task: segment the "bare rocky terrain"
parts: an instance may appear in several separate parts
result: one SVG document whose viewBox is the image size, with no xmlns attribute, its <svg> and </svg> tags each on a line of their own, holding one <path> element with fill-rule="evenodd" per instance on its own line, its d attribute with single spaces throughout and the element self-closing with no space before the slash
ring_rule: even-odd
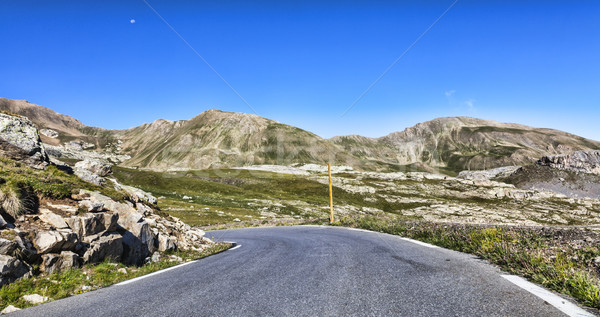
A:
<svg viewBox="0 0 600 317">
<path fill-rule="evenodd" d="M 179 249 L 201 250 L 213 242 L 205 238 L 203 230 L 195 229 L 175 218 L 164 215 L 156 206 L 156 200 L 152 195 L 135 188 L 119 184 L 116 180 L 105 182 L 110 173 L 110 165 L 92 164 L 88 161 L 81 161 L 75 168 L 104 181 L 93 185 L 62 171 L 56 165 L 52 164 L 41 143 L 38 131 L 29 119 L 0 113 L 0 142 L 3 146 L 0 152 L 0 286 L 40 273 L 50 273 L 64 270 L 90 263 L 98 263 L 107 259 L 128 264 L 140 265 L 160 256 L 162 252 Z"/>
</svg>

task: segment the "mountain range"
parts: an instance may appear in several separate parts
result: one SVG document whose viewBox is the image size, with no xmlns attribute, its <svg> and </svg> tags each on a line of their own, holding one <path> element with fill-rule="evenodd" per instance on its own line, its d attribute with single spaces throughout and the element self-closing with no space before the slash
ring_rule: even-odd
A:
<svg viewBox="0 0 600 317">
<path fill-rule="evenodd" d="M 600 142 L 552 129 L 535 128 L 523 125 L 465 117 L 453 117 L 437 118 L 379 138 L 372 138 L 356 135 L 341 136 L 325 139 L 305 130 L 255 115 L 214 110 L 208 110 L 189 120 L 173 121 L 161 119 L 125 130 L 111 130 L 87 126 L 76 119 L 26 101 L 0 98 L 0 110 L 28 117 L 40 129 L 50 129 L 59 133 L 57 137 L 41 136 L 44 143 L 57 146 L 71 141 L 81 141 L 95 145 L 95 151 L 115 150 L 115 144 L 119 143 L 118 152 L 132 156 L 121 165 L 159 170 L 182 169 L 203 169 L 215 167 L 230 167 L 261 164 L 289 165 L 296 163 L 305 163 L 347 165 L 364 170 L 396 171 L 401 170 L 426 171 L 436 170 L 451 175 L 463 170 L 478 170 L 510 165 L 529 165 L 543 156 L 568 153 L 580 150 L 600 150 Z"/>
</svg>

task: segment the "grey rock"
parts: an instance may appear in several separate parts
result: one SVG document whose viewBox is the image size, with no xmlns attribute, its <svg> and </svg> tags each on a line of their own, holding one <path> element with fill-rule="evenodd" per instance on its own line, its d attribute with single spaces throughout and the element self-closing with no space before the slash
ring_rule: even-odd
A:
<svg viewBox="0 0 600 317">
<path fill-rule="evenodd" d="M 68 226 L 64 219 L 60 216 L 56 214 L 51 212 L 47 212 L 40 215 L 39 216 L 40 220 L 41 220 L 58 229 L 64 229 L 68 228 Z"/>
<path fill-rule="evenodd" d="M 30 295 L 26 295 L 22 296 L 22 299 L 27 302 L 35 305 L 40 304 L 46 302 L 50 300 L 50 298 L 36 294 L 28 294 Z"/>
<path fill-rule="evenodd" d="M 88 212 L 100 212 L 104 210 L 104 203 L 98 202 L 93 202 L 89 200 L 81 200 L 83 201 L 79 201 L 79 206 L 84 209 Z"/>
<path fill-rule="evenodd" d="M 160 253 L 159 252 L 155 252 L 152 254 L 151 261 L 153 263 L 155 263 L 160 261 L 161 257 Z"/>
<path fill-rule="evenodd" d="M 21 278 L 25 278 L 31 276 L 31 268 L 30 266 L 14 257 L 6 255 L 0 255 L 0 286 L 13 282 Z"/>
<path fill-rule="evenodd" d="M 82 179 L 83 180 L 97 185 L 101 185 L 105 183 L 106 181 L 104 178 L 97 175 L 87 170 L 83 169 L 75 168 L 74 171 L 75 175 Z"/>
<path fill-rule="evenodd" d="M 18 245 L 16 242 L 1 238 L 0 239 L 0 254 L 5 255 L 10 255 L 17 249 Z"/>
<path fill-rule="evenodd" d="M 12 305 L 9 305 L 1 311 L 0 314 L 7 314 L 21 310 L 21 309 L 16 307 Z"/>
<path fill-rule="evenodd" d="M 98 176 L 103 177 L 109 175 L 112 171 L 111 165 L 97 160 L 90 159 L 86 159 L 75 164 L 75 170 L 86 170 Z"/>
<path fill-rule="evenodd" d="M 114 184 L 116 189 L 123 190 L 129 194 L 132 199 L 136 202 L 142 202 L 154 205 L 157 203 L 157 199 L 153 195 L 138 188 L 121 184 L 115 179 L 110 179 Z"/>
<path fill-rule="evenodd" d="M 107 258 L 109 258 L 114 261 L 120 261 L 123 253 L 123 237 L 119 234 L 115 232 L 101 237 L 97 240 L 93 242 L 85 253 L 82 260 L 86 263 L 97 263 L 102 261 Z"/>
<path fill-rule="evenodd" d="M 558 169 L 576 172 L 580 172 L 600 175 L 600 150 L 595 151 L 577 151 L 570 154 L 555 155 L 542 157 L 538 162 L 538 164 Z"/>
<path fill-rule="evenodd" d="M 165 251 L 172 250 L 176 250 L 177 248 L 176 241 L 177 240 L 166 234 L 160 233 L 158 235 L 158 251 L 164 252 Z"/>
<path fill-rule="evenodd" d="M 60 135 L 59 134 L 57 131 L 50 129 L 42 129 L 38 131 L 40 132 L 39 133 L 50 138 L 56 138 Z"/>
<path fill-rule="evenodd" d="M 470 171 L 461 171 L 457 178 L 469 180 L 477 180 L 481 181 L 490 180 L 494 178 L 502 178 L 507 177 L 513 174 L 523 167 L 520 166 L 504 166 L 506 167 L 501 167 L 488 170 Z"/>
<path fill-rule="evenodd" d="M 45 231 L 37 232 L 35 238 L 33 242 L 40 254 L 49 253 L 56 253 L 65 250 L 74 250 L 78 242 L 78 238 L 76 233 L 69 229 L 63 229 L 55 231 Z"/>
<path fill-rule="evenodd" d="M 76 268 L 81 266 L 81 258 L 76 253 L 69 251 L 64 251 L 59 254 L 46 254 L 42 256 L 43 261 L 40 267 L 41 270 L 48 273 L 58 272 L 72 268 Z"/>
<path fill-rule="evenodd" d="M 103 233 L 107 231 L 115 231 L 119 217 L 118 214 L 102 213 L 92 213 L 81 216 L 75 216 L 71 217 L 66 220 L 72 230 L 76 232 L 81 239 L 91 236 Z"/>
<path fill-rule="evenodd" d="M 0 229 L 1 229 L 5 228 L 8 224 L 8 223 L 0 214 Z"/>
<path fill-rule="evenodd" d="M 15 155 L 26 155 L 25 163 L 30 166 L 35 168 L 42 169 L 48 166 L 49 158 L 42 144 L 38 131 L 31 121 L 24 117 L 19 117 L 0 113 L 0 141 L 6 142 L 7 146 L 0 147 L 0 154 L 15 158 Z M 14 149 L 16 149 L 22 153 L 15 152 Z"/>
</svg>

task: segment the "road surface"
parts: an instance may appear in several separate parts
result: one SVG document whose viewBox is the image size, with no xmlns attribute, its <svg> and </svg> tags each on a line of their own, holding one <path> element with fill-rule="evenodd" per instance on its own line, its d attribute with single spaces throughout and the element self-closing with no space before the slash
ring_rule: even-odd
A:
<svg viewBox="0 0 600 317">
<path fill-rule="evenodd" d="M 235 241 L 239 247 L 175 269 L 128 283 L 124 283 L 19 311 L 10 316 L 286 316 L 566 316 L 562 312 L 538 297 L 508 281 L 498 269 L 472 256 L 403 239 L 395 236 L 336 227 L 296 226 L 292 227 L 254 228 L 208 232 L 207 236 L 223 241 Z"/>
</svg>

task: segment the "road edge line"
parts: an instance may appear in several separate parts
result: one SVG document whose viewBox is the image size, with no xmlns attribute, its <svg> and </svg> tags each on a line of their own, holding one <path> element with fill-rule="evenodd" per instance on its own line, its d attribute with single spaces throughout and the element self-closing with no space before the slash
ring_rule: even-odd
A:
<svg viewBox="0 0 600 317">
<path fill-rule="evenodd" d="M 117 286 L 126 285 L 143 279 L 149 277 L 153 276 L 179 268 L 199 261 L 203 259 L 197 259 L 174 266 L 157 271 L 144 275 L 127 280 L 111 285 L 113 286 Z M 234 245 L 234 247 L 230 248 L 219 253 L 237 249 L 237 248 L 241 247 L 241 244 L 238 244 L 234 242 L 224 242 L 226 243 L 230 243 Z M 212 255 L 214 255 L 219 254 L 217 253 L 216 253 Z"/>
<path fill-rule="evenodd" d="M 504 274 L 500 276 L 517 286 L 538 297 L 562 312 L 571 317 L 594 317 L 594 315 L 580 307 L 570 301 L 559 296 L 544 288 L 530 282 L 520 276 Z"/>
</svg>

